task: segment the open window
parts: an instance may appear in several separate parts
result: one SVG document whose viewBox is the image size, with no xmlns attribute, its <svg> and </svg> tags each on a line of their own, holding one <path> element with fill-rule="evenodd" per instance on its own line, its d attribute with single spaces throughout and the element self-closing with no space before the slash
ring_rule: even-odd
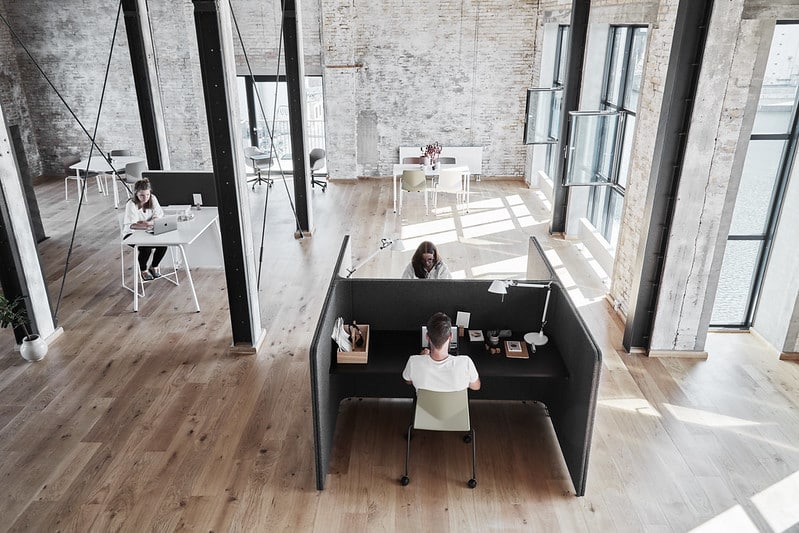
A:
<svg viewBox="0 0 799 533">
<path fill-rule="evenodd" d="M 524 144 L 557 144 L 560 125 L 560 113 L 563 90 L 561 86 L 552 88 L 538 88 L 528 89 L 527 93 L 526 116 L 524 135 Z"/>
<path fill-rule="evenodd" d="M 569 113 L 571 124 L 568 142 L 568 152 L 566 178 L 564 185 L 570 186 L 583 185 L 593 186 L 604 185 L 612 185 L 612 171 L 617 150 L 617 139 L 621 121 L 621 113 L 609 111 L 578 111 Z"/>
</svg>

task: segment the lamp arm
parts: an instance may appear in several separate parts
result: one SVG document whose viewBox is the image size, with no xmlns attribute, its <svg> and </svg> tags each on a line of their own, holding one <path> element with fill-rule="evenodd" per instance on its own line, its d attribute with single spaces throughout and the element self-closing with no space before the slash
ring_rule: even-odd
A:
<svg viewBox="0 0 799 533">
<path fill-rule="evenodd" d="M 551 290 L 551 282 L 546 285 L 548 290 L 546 295 L 545 304 L 542 316 L 541 333 L 543 333 L 544 326 L 547 322 L 548 305 L 550 300 Z"/>
<path fill-rule="evenodd" d="M 347 269 L 347 274 L 346 278 L 350 278 L 355 271 L 356 271 L 371 260 L 383 250 L 388 247 L 392 245 L 393 241 L 390 239 L 383 238 L 380 245 L 378 249 L 356 265 Z"/>
</svg>

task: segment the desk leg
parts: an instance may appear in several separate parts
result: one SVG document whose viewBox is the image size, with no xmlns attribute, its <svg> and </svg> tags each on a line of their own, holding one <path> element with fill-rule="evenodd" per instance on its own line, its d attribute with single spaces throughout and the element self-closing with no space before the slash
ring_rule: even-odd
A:
<svg viewBox="0 0 799 533">
<path fill-rule="evenodd" d="M 470 174 L 468 171 L 465 175 L 466 184 L 465 185 L 465 197 L 466 195 L 465 201 L 466 211 L 468 214 L 469 210 L 469 206 L 470 188 Z"/>
<path fill-rule="evenodd" d="M 393 173 L 392 183 L 393 205 L 393 212 L 397 213 L 397 184 L 396 186 L 397 179 L 397 175 Z"/>
<path fill-rule="evenodd" d="M 133 291 L 134 297 L 133 308 L 134 312 L 138 312 L 138 285 L 140 277 L 140 273 L 138 263 L 138 245 L 133 245 L 133 258 L 134 270 Z"/>
<path fill-rule="evenodd" d="M 113 183 L 112 181 L 114 204 L 115 209 L 118 209 L 119 205 L 119 200 L 118 185 L 117 180 L 121 179 L 115 172 L 112 176 Z"/>
<path fill-rule="evenodd" d="M 190 270 L 190 268 L 186 254 L 184 245 L 179 245 L 181 253 L 186 270 L 186 276 L 188 280 L 196 310 L 196 312 L 200 312 L 200 307 L 198 301 Z"/>
</svg>

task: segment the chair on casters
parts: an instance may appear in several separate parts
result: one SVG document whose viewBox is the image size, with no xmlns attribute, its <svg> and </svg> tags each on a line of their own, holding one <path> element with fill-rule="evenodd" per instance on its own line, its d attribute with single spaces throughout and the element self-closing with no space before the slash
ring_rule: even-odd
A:
<svg viewBox="0 0 799 533">
<path fill-rule="evenodd" d="M 250 159 L 254 170 L 256 174 L 255 178 L 248 180 L 248 183 L 253 183 L 252 189 L 254 190 L 255 186 L 260 184 L 265 183 L 269 186 L 273 185 L 273 180 L 268 173 L 272 162 L 272 158 L 268 153 L 256 146 L 246 146 L 244 150 L 246 157 Z M 267 171 L 267 177 L 263 177 L 261 173 L 262 169 Z"/>
<path fill-rule="evenodd" d="M 312 189 L 315 185 L 319 185 L 324 193 L 326 190 L 327 184 L 326 180 L 317 179 L 317 177 L 327 177 L 327 172 L 321 172 L 321 170 L 325 165 L 325 157 L 326 153 L 324 149 L 318 148 L 311 149 L 309 156 L 309 160 L 310 168 Z"/>
<path fill-rule="evenodd" d="M 451 392 L 437 392 L 423 389 L 419 389 L 417 393 L 415 410 L 413 422 L 408 426 L 405 468 L 405 474 L 399 479 L 403 486 L 408 485 L 410 481 L 408 474 L 409 468 L 411 438 L 413 429 L 440 431 L 448 431 L 469 432 L 463 437 L 464 443 L 471 443 L 472 449 L 472 477 L 467 481 L 468 488 L 475 488 L 477 484 L 476 477 L 476 465 L 475 432 L 470 423 L 467 389 Z"/>
</svg>

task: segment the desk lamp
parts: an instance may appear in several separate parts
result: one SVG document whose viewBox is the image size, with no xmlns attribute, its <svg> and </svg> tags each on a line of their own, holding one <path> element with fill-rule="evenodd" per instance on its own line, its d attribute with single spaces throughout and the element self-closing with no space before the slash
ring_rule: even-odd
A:
<svg viewBox="0 0 799 533">
<path fill-rule="evenodd" d="M 541 326 L 540 331 L 527 333 L 523 336 L 526 343 L 537 346 L 543 345 L 548 342 L 548 338 L 544 333 L 544 327 L 547 321 L 548 306 L 551 293 L 551 286 L 552 282 L 542 284 L 526 283 L 520 283 L 514 280 L 494 280 L 489 287 L 488 292 L 502 295 L 503 302 L 508 287 L 548 288 L 541 320 Z"/>
<path fill-rule="evenodd" d="M 404 251 L 404 245 L 401 239 L 395 239 L 382 238 L 378 249 L 356 265 L 347 269 L 347 273 L 346 278 L 350 278 L 354 272 L 355 272 L 365 264 L 371 260 L 383 250 L 389 247 L 394 251 Z"/>
</svg>

